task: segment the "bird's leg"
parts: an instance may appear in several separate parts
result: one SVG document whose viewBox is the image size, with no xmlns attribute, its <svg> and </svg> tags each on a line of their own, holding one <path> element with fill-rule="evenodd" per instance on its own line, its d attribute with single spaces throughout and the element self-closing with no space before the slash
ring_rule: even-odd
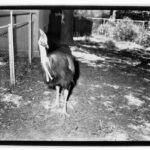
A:
<svg viewBox="0 0 150 150">
<path fill-rule="evenodd" d="M 71 116 L 67 113 L 67 101 L 69 93 L 69 92 L 66 88 L 64 91 L 64 99 L 65 97 L 64 102 L 64 106 L 62 110 L 62 113 L 66 115 L 67 117 Z"/>
<path fill-rule="evenodd" d="M 59 86 L 56 86 L 56 98 L 54 103 L 51 108 L 55 108 L 55 107 L 59 106 L 59 100 L 60 88 Z"/>
<path fill-rule="evenodd" d="M 46 81 L 49 82 L 49 78 L 47 72 L 46 75 Z"/>
</svg>

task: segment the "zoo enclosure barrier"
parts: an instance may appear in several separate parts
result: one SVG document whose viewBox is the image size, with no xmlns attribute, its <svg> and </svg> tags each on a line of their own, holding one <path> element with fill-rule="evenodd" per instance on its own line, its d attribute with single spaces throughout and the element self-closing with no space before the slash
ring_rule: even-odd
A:
<svg viewBox="0 0 150 150">
<path fill-rule="evenodd" d="M 29 47 L 28 52 L 29 63 L 31 64 L 32 54 L 32 41 L 31 43 L 32 37 L 32 16 L 33 12 L 27 11 L 25 11 L 21 10 L 23 11 L 18 10 L 20 11 L 14 10 L 16 11 L 12 10 L 2 10 L 0 11 L 4 13 L 0 13 L 0 17 L 6 16 L 10 16 L 10 23 L 6 25 L 0 26 L 0 30 L 6 28 L 6 30 L 4 30 L 1 32 L 0 33 L 0 37 L 4 38 L 3 37 L 3 35 L 8 33 L 8 37 L 9 53 L 9 60 L 10 76 L 10 83 L 11 85 L 15 85 L 15 73 L 14 56 L 14 42 L 13 30 L 14 26 L 15 28 L 23 26 L 26 24 L 29 24 L 28 29 L 29 30 L 28 33 L 28 49 Z M 22 14 L 26 15 L 27 14 L 29 15 L 29 19 L 28 22 L 16 23 L 15 25 L 13 22 L 13 15 L 24 15 Z"/>
</svg>

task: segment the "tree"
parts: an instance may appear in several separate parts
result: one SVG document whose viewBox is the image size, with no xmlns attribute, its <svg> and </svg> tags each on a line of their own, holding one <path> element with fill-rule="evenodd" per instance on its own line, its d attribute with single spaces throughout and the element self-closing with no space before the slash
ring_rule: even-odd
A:
<svg viewBox="0 0 150 150">
<path fill-rule="evenodd" d="M 61 19 L 61 33 L 60 42 L 61 44 L 72 45 L 73 43 L 73 10 L 62 10 Z"/>
<path fill-rule="evenodd" d="M 74 14 L 77 15 L 85 17 L 91 17 L 104 18 L 108 18 L 110 15 L 110 10 L 102 10 L 98 9 L 100 10 L 74 10 Z"/>
<path fill-rule="evenodd" d="M 55 49 L 59 48 L 60 44 L 71 45 L 73 44 L 73 10 L 69 10 L 53 9 L 55 10 L 51 10 L 51 12 L 49 16 L 49 21 L 47 35 L 49 40 L 49 44 L 51 48 L 51 49 Z"/>
</svg>

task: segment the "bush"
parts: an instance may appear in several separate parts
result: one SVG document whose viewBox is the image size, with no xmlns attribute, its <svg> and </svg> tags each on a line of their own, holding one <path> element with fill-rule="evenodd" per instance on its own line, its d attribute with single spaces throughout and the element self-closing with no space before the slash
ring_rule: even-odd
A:
<svg viewBox="0 0 150 150">
<path fill-rule="evenodd" d="M 138 27 L 128 20 L 131 20 L 128 18 L 124 18 L 126 19 L 122 19 L 124 20 L 116 23 L 116 22 L 109 21 L 103 24 L 101 24 L 97 27 L 98 28 L 94 30 L 94 33 L 96 33 L 100 35 L 105 35 L 105 36 L 113 38 L 117 40 L 128 41 L 132 41 L 136 38 L 138 33 L 136 33 L 138 32 L 134 29 Z"/>
<path fill-rule="evenodd" d="M 131 19 L 126 18 L 124 19 L 122 20 L 124 21 L 117 22 L 113 35 L 114 39 L 124 41 L 135 41 L 133 40 L 137 37 L 138 33 L 136 30 L 137 26 L 132 23 L 134 22 L 128 21 Z"/>
<path fill-rule="evenodd" d="M 101 35 L 104 35 L 108 37 L 112 38 L 116 40 L 123 41 L 127 41 L 134 42 L 138 44 L 140 44 L 146 47 L 150 46 L 150 34 L 147 30 L 143 29 L 143 27 L 141 25 L 135 24 L 132 20 L 128 18 L 124 18 L 123 21 L 115 22 L 111 22 L 109 21 L 103 24 L 102 24 L 95 26 L 93 34 L 94 33 Z"/>
<path fill-rule="evenodd" d="M 98 28 L 98 32 L 100 35 L 104 35 L 108 37 L 113 37 L 113 33 L 115 28 L 116 27 L 111 24 L 107 23 L 103 24 L 101 24 Z"/>
<path fill-rule="evenodd" d="M 137 30 L 138 34 L 137 36 L 134 40 L 134 42 L 141 45 L 145 47 L 150 47 L 150 32 L 142 28 L 139 28 L 138 32 Z"/>
<path fill-rule="evenodd" d="M 145 47 L 150 47 L 150 33 L 148 32 L 144 32 L 140 42 L 138 43 L 144 46 Z"/>
<path fill-rule="evenodd" d="M 112 40 L 109 40 L 104 43 L 104 44 L 107 49 L 111 49 L 112 50 L 116 49 L 116 45 L 115 44 Z"/>
</svg>

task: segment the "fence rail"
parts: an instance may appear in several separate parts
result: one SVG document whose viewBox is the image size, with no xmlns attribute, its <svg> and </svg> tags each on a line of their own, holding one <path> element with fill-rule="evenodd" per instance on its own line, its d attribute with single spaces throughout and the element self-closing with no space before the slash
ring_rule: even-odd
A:
<svg viewBox="0 0 150 150">
<path fill-rule="evenodd" d="M 113 20 L 119 21 L 123 21 L 136 22 L 142 23 L 145 22 L 143 23 L 148 22 L 150 21 L 135 20 L 129 20 L 119 19 L 115 19 Z M 91 17 L 87 17 L 87 19 L 96 20 L 105 20 L 110 21 L 114 19 L 110 18 L 97 18 Z"/>
<path fill-rule="evenodd" d="M 118 22 L 122 21 L 120 22 L 128 22 L 137 23 L 142 24 L 140 25 L 144 27 L 143 28 L 149 29 L 150 27 L 150 21 L 136 20 L 128 20 L 120 19 L 106 18 L 98 18 L 92 17 L 88 17 L 86 18 L 93 21 L 96 20 L 102 20 L 104 24 L 105 23 L 108 21 L 109 22 L 113 21 Z"/>
</svg>

